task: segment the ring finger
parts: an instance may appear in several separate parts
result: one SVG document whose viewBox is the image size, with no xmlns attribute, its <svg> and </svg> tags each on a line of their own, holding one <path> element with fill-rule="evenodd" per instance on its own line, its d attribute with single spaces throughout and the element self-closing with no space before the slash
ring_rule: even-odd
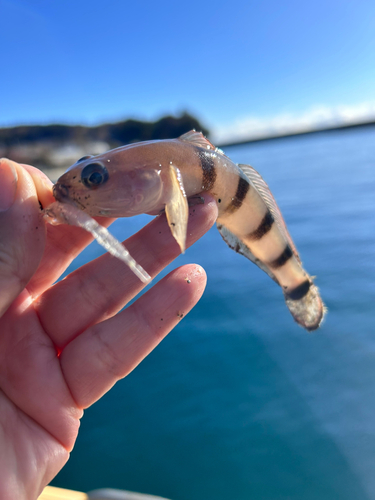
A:
<svg viewBox="0 0 375 500">
<path fill-rule="evenodd" d="M 198 301 L 204 290 L 206 282 L 206 274 L 200 266 L 192 265 L 187 265 L 173 271 L 124 311 L 109 319 L 89 328 L 70 343 L 63 351 L 60 357 L 61 365 L 65 380 L 76 403 L 79 408 L 86 408 L 95 402 L 117 382 L 135 368 L 178 323 L 182 316 L 186 315 Z"/>
</svg>

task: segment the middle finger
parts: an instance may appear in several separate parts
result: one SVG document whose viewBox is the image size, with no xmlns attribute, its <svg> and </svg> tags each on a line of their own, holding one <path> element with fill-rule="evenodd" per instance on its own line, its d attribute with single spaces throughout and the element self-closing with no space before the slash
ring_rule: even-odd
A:
<svg viewBox="0 0 375 500">
<path fill-rule="evenodd" d="M 104 254 L 100 257 L 76 270 L 66 278 L 49 289 L 40 298 L 36 306 L 39 317 L 43 327 L 54 343 L 60 350 L 74 338 L 90 326 L 115 314 L 135 296 L 145 286 L 124 263 L 108 254 Z M 153 278 L 167 265 L 179 255 L 180 251 L 178 246 L 172 236 L 164 215 L 155 219 L 136 234 L 127 240 L 125 244 L 130 253 Z M 215 201 L 205 194 L 206 200 L 205 205 L 197 205 L 190 212 L 187 241 L 187 246 L 191 245 L 197 240 L 212 226 L 217 216 L 217 209 Z"/>
</svg>

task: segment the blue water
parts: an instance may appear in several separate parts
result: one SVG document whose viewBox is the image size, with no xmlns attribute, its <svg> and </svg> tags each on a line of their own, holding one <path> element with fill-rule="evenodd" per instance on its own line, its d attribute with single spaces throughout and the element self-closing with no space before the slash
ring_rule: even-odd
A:
<svg viewBox="0 0 375 500">
<path fill-rule="evenodd" d="M 234 161 L 252 164 L 265 178 L 279 203 L 306 268 L 314 276 L 329 310 L 325 323 L 317 333 L 308 334 L 294 323 L 285 305 L 279 288 L 258 268 L 229 249 L 214 228 L 172 266 L 195 261 L 207 269 L 208 286 L 200 303 L 134 372 L 85 413 L 77 443 L 70 460 L 52 484 L 85 491 L 101 487 L 112 487 L 151 493 L 178 500 L 358 500 L 375 498 L 375 134 L 375 127 L 350 131 L 329 133 L 228 148 L 226 152 Z M 149 219 L 144 217 L 117 221 L 112 231 L 119 237 L 132 234 Z M 75 261 L 75 267 L 102 252 L 94 243 Z"/>
</svg>

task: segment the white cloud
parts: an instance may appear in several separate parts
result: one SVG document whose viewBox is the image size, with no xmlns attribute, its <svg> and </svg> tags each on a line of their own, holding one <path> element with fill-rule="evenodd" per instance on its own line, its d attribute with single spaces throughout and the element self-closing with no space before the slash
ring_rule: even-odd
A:
<svg viewBox="0 0 375 500">
<path fill-rule="evenodd" d="M 321 105 L 313 107 L 301 114 L 294 114 L 288 113 L 267 117 L 248 116 L 237 120 L 227 125 L 221 125 L 213 128 L 210 136 L 213 142 L 219 144 L 263 137 L 270 135 L 280 135 L 291 133 L 306 131 L 327 127 L 331 127 L 375 120 L 375 101 L 350 106 L 346 105 L 331 107 Z"/>
</svg>

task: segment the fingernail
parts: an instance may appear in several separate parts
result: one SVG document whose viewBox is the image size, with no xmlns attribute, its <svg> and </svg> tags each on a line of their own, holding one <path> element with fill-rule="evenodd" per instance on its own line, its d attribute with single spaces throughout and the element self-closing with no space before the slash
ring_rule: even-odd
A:
<svg viewBox="0 0 375 500">
<path fill-rule="evenodd" d="M 7 211 L 12 205 L 15 199 L 17 188 L 17 179 L 18 181 L 17 173 L 14 167 L 8 162 L 3 160 L 4 161 L 0 161 L 0 212 Z"/>
</svg>

